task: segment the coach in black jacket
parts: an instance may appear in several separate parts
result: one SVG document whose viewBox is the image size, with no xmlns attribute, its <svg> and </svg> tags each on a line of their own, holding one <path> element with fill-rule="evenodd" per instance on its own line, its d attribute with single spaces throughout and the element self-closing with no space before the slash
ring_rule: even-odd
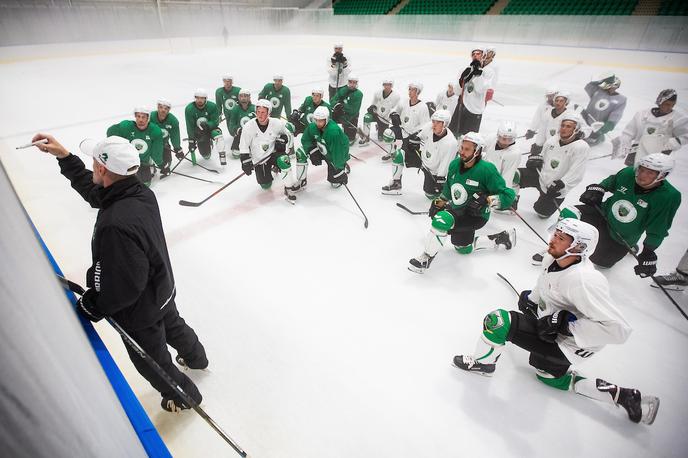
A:
<svg viewBox="0 0 688 458">
<path fill-rule="evenodd" d="M 135 175 L 140 163 L 137 149 L 122 137 L 109 137 L 99 143 L 86 139 L 80 146 L 83 152 L 93 157 L 93 172 L 87 170 L 79 157 L 71 154 L 50 135 L 37 134 L 32 141 L 48 140 L 38 148 L 56 156 L 63 175 L 70 180 L 72 187 L 94 208 L 99 209 L 92 239 L 92 264 L 87 273 L 87 290 L 78 303 L 78 310 L 93 322 L 109 315 L 173 378 L 186 393 L 200 404 L 202 397 L 194 383 L 175 366 L 167 348 L 167 343 L 177 350 L 179 363 L 195 369 L 204 369 L 208 364 L 204 349 L 193 329 L 180 317 L 175 304 L 175 284 L 156 198 L 152 191 L 142 184 Z M 173 390 L 132 350 L 127 346 L 130 358 L 137 369 L 163 397 L 161 405 L 166 410 L 175 412 L 187 407 Z"/>
</svg>

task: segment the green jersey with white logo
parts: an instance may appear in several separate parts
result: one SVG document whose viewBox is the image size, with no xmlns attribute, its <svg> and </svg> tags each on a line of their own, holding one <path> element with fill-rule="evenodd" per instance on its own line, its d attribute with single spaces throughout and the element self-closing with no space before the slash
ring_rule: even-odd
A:
<svg viewBox="0 0 688 458">
<path fill-rule="evenodd" d="M 299 108 L 299 111 L 303 113 L 300 120 L 304 125 L 308 125 L 309 123 L 313 122 L 312 116 L 315 109 L 321 106 L 327 107 L 331 115 L 331 106 L 326 102 L 322 99 L 319 105 L 314 104 L 312 96 L 307 96 L 302 104 Z"/>
<path fill-rule="evenodd" d="M 316 124 L 312 123 L 307 126 L 301 138 L 302 147 L 307 154 L 316 146 L 332 165 L 339 170 L 343 169 L 350 157 L 349 152 L 349 141 L 340 126 L 330 118 L 321 133 Z"/>
<path fill-rule="evenodd" d="M 237 130 L 245 125 L 250 119 L 255 118 L 255 105 L 249 103 L 245 109 L 238 102 L 231 111 L 228 117 L 229 121 L 229 133 L 233 136 L 237 135 Z"/>
<path fill-rule="evenodd" d="M 509 208 L 515 199 L 515 194 L 514 190 L 506 186 L 506 183 L 494 164 L 482 159 L 478 160 L 471 168 L 462 170 L 460 157 L 456 157 L 449 165 L 446 182 L 440 197 L 446 200 L 451 208 L 464 209 L 471 200 L 474 193 L 482 193 L 491 196 L 498 196 L 501 204 L 501 209 Z M 481 216 L 487 220 L 490 215 L 490 206 L 484 206 Z"/>
<path fill-rule="evenodd" d="M 291 97 L 289 88 L 283 85 L 280 90 L 276 90 L 273 83 L 267 83 L 259 94 L 259 99 L 266 99 L 270 101 L 273 107 L 270 114 L 270 117 L 279 118 L 284 107 L 285 114 L 290 114 L 292 110 L 291 103 Z"/>
<path fill-rule="evenodd" d="M 194 102 L 188 104 L 185 109 L 185 116 L 188 138 L 195 140 L 198 138 L 200 132 L 202 132 L 200 124 L 205 120 L 207 124 L 206 130 L 211 131 L 217 128 L 219 123 L 219 110 L 217 105 L 211 101 L 207 101 L 203 108 L 199 109 Z"/>
<path fill-rule="evenodd" d="M 178 149 L 181 147 L 179 125 L 178 119 L 170 112 L 163 121 L 159 119 L 157 110 L 151 113 L 150 118 L 150 122 L 156 125 L 161 129 L 163 138 L 163 144 L 171 143 L 174 149 Z"/>
<path fill-rule="evenodd" d="M 627 167 L 608 177 L 599 184 L 606 190 L 614 194 L 604 201 L 602 207 L 610 228 L 610 235 L 619 242 L 617 232 L 629 245 L 634 246 L 645 231 L 646 234 L 644 244 L 652 248 L 657 248 L 668 234 L 674 217 L 681 201 L 681 193 L 665 179 L 658 187 L 646 192 L 636 184 L 634 167 Z"/>
<path fill-rule="evenodd" d="M 362 92 L 357 89 L 351 89 L 347 86 L 346 86 L 339 89 L 331 101 L 333 107 L 339 102 L 343 103 L 344 111 L 344 120 L 353 124 L 359 114 L 363 96 Z"/>
<path fill-rule="evenodd" d="M 241 87 L 233 86 L 228 92 L 223 86 L 218 88 L 215 92 L 215 102 L 218 107 L 220 107 L 220 111 L 224 114 L 226 120 L 229 120 L 230 115 L 231 111 L 238 102 L 238 98 Z"/>
<path fill-rule="evenodd" d="M 137 127 L 135 122 L 130 120 L 126 120 L 111 126 L 107 129 L 107 136 L 120 136 L 130 141 L 135 147 L 139 153 L 141 164 L 150 164 L 151 160 L 158 166 L 162 168 L 163 158 L 163 135 L 161 129 L 153 123 L 149 123 L 146 129 L 141 130 Z"/>
</svg>

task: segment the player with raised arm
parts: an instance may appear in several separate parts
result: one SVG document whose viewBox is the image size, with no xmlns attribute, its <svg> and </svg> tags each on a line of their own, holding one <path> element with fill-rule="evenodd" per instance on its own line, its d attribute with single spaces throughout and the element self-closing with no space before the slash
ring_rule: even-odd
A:
<svg viewBox="0 0 688 458">
<path fill-rule="evenodd" d="M 603 142 L 605 138 L 605 134 L 613 130 L 621 119 L 625 109 L 627 100 L 625 96 L 617 92 L 621 82 L 619 78 L 613 73 L 607 73 L 590 82 L 585 86 L 585 90 L 590 98 L 589 102 L 586 108 L 581 111 L 582 117 L 591 128 L 592 132 L 587 136 L 585 140 L 589 145 L 593 146 Z"/>
<path fill-rule="evenodd" d="M 348 78 L 351 71 L 350 61 L 343 53 L 343 44 L 339 42 L 334 44 L 334 53 L 329 59 L 328 63 L 329 97 L 330 102 L 339 89 L 347 85 Z"/>
</svg>

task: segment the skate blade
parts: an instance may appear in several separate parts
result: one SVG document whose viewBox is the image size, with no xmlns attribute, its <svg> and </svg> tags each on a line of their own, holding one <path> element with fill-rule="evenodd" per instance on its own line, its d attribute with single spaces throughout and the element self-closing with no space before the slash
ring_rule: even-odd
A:
<svg viewBox="0 0 688 458">
<path fill-rule="evenodd" d="M 407 266 L 407 267 L 409 271 L 419 274 L 424 274 L 424 273 L 426 269 L 420 268 L 411 265 Z"/>
<path fill-rule="evenodd" d="M 388 191 L 382 190 L 381 193 L 383 195 L 396 195 L 394 196 L 402 195 L 402 192 L 400 191 Z"/>
<path fill-rule="evenodd" d="M 479 371 L 473 371 L 464 369 L 458 366 L 452 362 L 452 367 L 458 369 L 463 372 L 490 378 L 493 376 L 493 373 L 487 373 Z"/>
<path fill-rule="evenodd" d="M 511 246 L 507 247 L 507 250 L 513 249 L 516 246 L 517 242 L 517 235 L 516 230 L 517 229 L 513 228 L 509 231 L 511 242 Z"/>
<path fill-rule="evenodd" d="M 287 198 L 285 198 L 286 201 L 292 205 L 295 205 L 296 201 L 297 200 L 291 200 Z"/>
<path fill-rule="evenodd" d="M 676 291 L 680 292 L 685 290 L 686 286 L 674 285 L 662 285 L 663 288 L 668 291 Z M 650 286 L 657 289 L 661 289 L 660 288 L 657 284 L 653 283 Z"/>
<path fill-rule="evenodd" d="M 654 396 L 641 396 L 641 408 L 647 408 L 647 413 L 642 414 L 641 422 L 645 424 L 649 425 L 653 424 L 657 414 L 659 408 L 660 402 L 659 398 Z"/>
</svg>

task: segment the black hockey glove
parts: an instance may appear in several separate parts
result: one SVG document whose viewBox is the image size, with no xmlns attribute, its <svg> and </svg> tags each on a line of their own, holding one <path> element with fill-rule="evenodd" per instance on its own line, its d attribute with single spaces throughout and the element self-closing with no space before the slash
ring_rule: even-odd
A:
<svg viewBox="0 0 688 458">
<path fill-rule="evenodd" d="M 344 185 L 348 183 L 348 174 L 346 173 L 346 169 L 343 169 L 339 170 L 335 169 L 333 173 L 333 175 L 330 182 L 334 184 L 340 184 Z"/>
<path fill-rule="evenodd" d="M 295 124 L 299 121 L 303 113 L 298 110 L 293 110 L 291 114 L 289 116 L 289 121 Z"/>
<path fill-rule="evenodd" d="M 518 307 L 520 311 L 527 315 L 531 314 L 537 318 L 537 310 L 538 306 L 535 302 L 531 301 L 528 297 L 533 290 L 525 290 L 520 293 L 518 303 Z"/>
<path fill-rule="evenodd" d="M 525 139 L 529 139 L 533 138 L 536 134 L 536 132 L 534 131 L 529 129 L 525 134 Z"/>
<path fill-rule="evenodd" d="M 247 176 L 249 176 L 252 174 L 254 167 L 252 159 L 250 155 L 248 154 L 240 154 L 241 165 L 242 169 Z"/>
<path fill-rule="evenodd" d="M 197 148 L 197 144 L 196 140 L 193 139 L 189 139 L 188 143 L 188 147 L 189 153 L 191 153 L 195 152 Z M 178 158 L 180 157 L 178 156 L 177 156 Z"/>
<path fill-rule="evenodd" d="M 537 326 L 538 337 L 545 342 L 554 343 L 558 334 L 561 334 L 567 336 L 573 336 L 569 330 L 569 323 L 576 320 L 578 318 L 573 314 L 566 310 L 560 310 L 552 314 L 538 319 Z"/>
<path fill-rule="evenodd" d="M 435 112 L 437 110 L 436 105 L 434 102 L 428 101 L 430 102 L 426 102 L 427 108 L 428 106 L 429 115 L 432 116 Z"/>
<path fill-rule="evenodd" d="M 543 147 L 542 145 L 538 145 L 534 143 L 531 145 L 530 154 L 531 155 L 539 155 L 542 151 Z"/>
<path fill-rule="evenodd" d="M 86 318 L 93 322 L 98 322 L 106 316 L 98 311 L 96 305 L 97 301 L 98 293 L 95 289 L 89 289 L 77 300 L 77 310 Z"/>
<path fill-rule="evenodd" d="M 432 176 L 434 180 L 434 193 L 437 194 L 441 193 L 444 187 L 444 185 L 446 181 L 446 177 L 440 176 Z"/>
<path fill-rule="evenodd" d="M 526 167 L 527 169 L 536 170 L 541 170 L 544 164 L 544 160 L 542 156 L 538 154 L 531 154 L 528 158 L 526 163 Z"/>
<path fill-rule="evenodd" d="M 390 115 L 390 120 L 392 124 L 392 126 L 397 127 L 398 127 L 401 125 L 401 121 L 400 116 L 397 112 L 392 112 Z"/>
<path fill-rule="evenodd" d="M 319 166 L 321 165 L 324 158 L 324 157 L 319 149 L 315 148 L 309 153 L 309 158 L 311 162 L 314 166 Z"/>
<path fill-rule="evenodd" d="M 372 105 L 367 108 L 367 112 L 371 114 L 372 115 L 376 115 L 378 110 L 376 105 Z"/>
<path fill-rule="evenodd" d="M 433 200 L 429 209 L 429 217 L 431 218 L 435 216 L 436 214 L 445 209 L 447 202 L 447 201 L 440 197 Z"/>
<path fill-rule="evenodd" d="M 656 263 L 657 265 L 657 256 L 653 249 L 649 248 L 645 245 L 642 252 L 637 256 L 638 265 L 634 266 L 635 274 L 643 278 L 650 276 L 654 276 L 657 271 Z"/>
<path fill-rule="evenodd" d="M 286 147 L 288 142 L 288 138 L 286 134 L 280 134 L 275 140 L 275 150 L 274 148 L 275 153 L 280 154 L 284 154 L 286 151 Z"/>
<path fill-rule="evenodd" d="M 420 147 L 421 141 L 417 133 L 413 133 L 408 136 L 408 141 L 409 145 L 415 149 L 417 149 Z"/>
<path fill-rule="evenodd" d="M 579 201 L 582 203 L 595 207 L 599 207 L 602 203 L 603 197 L 606 191 L 601 185 L 597 184 L 591 184 L 586 187 L 586 191 L 580 196 Z"/>
<path fill-rule="evenodd" d="M 184 159 L 185 155 L 182 148 L 180 147 L 174 149 L 174 153 L 176 158 L 181 161 L 182 160 Z"/>
<path fill-rule="evenodd" d="M 163 164 L 163 165 L 160 169 L 160 173 L 161 177 L 165 177 L 169 175 L 170 175 L 171 171 L 170 170 L 170 164 Z"/>
<path fill-rule="evenodd" d="M 481 62 L 477 59 L 473 59 L 470 64 L 473 70 L 480 69 L 481 65 Z"/>
<path fill-rule="evenodd" d="M 560 192 L 563 188 L 564 190 L 565 184 L 560 180 L 555 180 L 547 189 L 546 193 L 549 197 L 556 198 L 560 197 Z"/>
<path fill-rule="evenodd" d="M 467 214 L 471 216 L 482 216 L 483 210 L 488 204 L 488 197 L 485 193 L 479 192 L 475 192 L 471 197 L 466 207 Z"/>
<path fill-rule="evenodd" d="M 343 116 L 344 112 L 344 104 L 341 102 L 337 102 L 334 106 L 332 110 L 332 116 L 335 120 L 339 119 Z"/>
</svg>

